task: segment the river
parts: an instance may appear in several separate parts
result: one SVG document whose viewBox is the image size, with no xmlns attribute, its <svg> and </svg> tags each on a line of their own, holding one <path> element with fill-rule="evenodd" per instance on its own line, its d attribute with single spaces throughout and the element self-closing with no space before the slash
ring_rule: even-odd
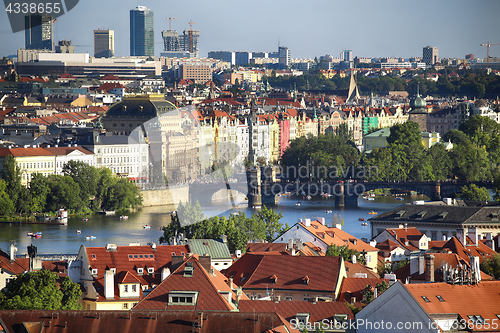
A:
<svg viewBox="0 0 500 333">
<path fill-rule="evenodd" d="M 0 223 L 0 248 L 5 252 L 9 253 L 12 242 L 18 249 L 18 254 L 27 253 L 27 246 L 31 244 L 36 246 L 39 254 L 77 254 L 81 245 L 93 247 L 104 246 L 108 243 L 112 243 L 121 246 L 137 243 L 146 244 L 150 242 L 158 243 L 158 239 L 162 234 L 161 227 L 167 225 L 170 221 L 170 211 L 175 210 L 173 206 L 146 207 L 134 212 L 130 212 L 127 219 L 120 219 L 120 215 L 93 215 L 85 222 L 80 218 L 70 217 L 66 225 L 59 225 L 46 223 L 38 224 Z M 370 238 L 370 227 L 361 225 L 360 218 L 367 220 L 372 216 L 367 213 L 374 210 L 380 214 L 412 200 L 422 200 L 422 196 L 405 196 L 403 201 L 399 201 L 389 196 L 381 196 L 372 201 L 360 198 L 358 207 L 348 207 L 334 208 L 334 199 L 325 199 L 317 198 L 302 201 L 300 206 L 296 205 L 298 199 L 290 197 L 280 197 L 278 205 L 273 208 L 283 214 L 282 223 L 288 223 L 290 227 L 301 218 L 325 217 L 327 224 L 331 223 L 335 212 L 344 220 L 343 230 L 358 238 Z M 243 201 L 233 207 L 230 203 L 203 207 L 205 216 L 223 215 L 228 216 L 233 212 L 243 211 L 249 217 L 253 211 Z M 38 239 L 27 236 L 28 232 L 42 232 L 42 236 Z M 87 240 L 86 236 L 95 236 L 94 240 Z M 77 233 L 77 229 L 81 229 L 81 233 Z M 143 227 L 149 225 L 148 229 Z"/>
</svg>

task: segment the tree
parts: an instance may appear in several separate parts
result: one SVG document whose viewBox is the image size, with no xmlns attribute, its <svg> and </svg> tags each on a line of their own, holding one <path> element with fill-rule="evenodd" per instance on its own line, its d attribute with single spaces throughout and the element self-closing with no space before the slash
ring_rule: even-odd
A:
<svg viewBox="0 0 500 333">
<path fill-rule="evenodd" d="M 344 245 L 338 246 L 334 244 L 330 244 L 332 245 L 328 245 L 325 255 L 328 256 L 342 256 L 345 261 L 352 262 L 352 255 L 356 256 L 356 261 L 362 264 L 365 264 L 366 260 L 364 256 L 359 252 L 355 250 L 351 249 L 349 249 L 347 245 Z"/>
<path fill-rule="evenodd" d="M 0 177 L 5 180 L 6 184 L 6 190 L 16 209 L 16 211 L 20 211 L 19 207 L 20 207 L 22 196 L 23 187 L 21 183 L 21 173 L 20 169 L 12 155 L 8 155 L 5 159 L 4 165 L 2 171 L 1 169 Z"/>
<path fill-rule="evenodd" d="M 376 284 L 374 288 L 370 285 L 366 285 L 364 290 L 362 292 L 363 298 L 362 303 L 367 304 L 368 304 L 374 300 L 374 290 L 376 288 L 377 290 L 377 297 L 381 295 L 382 293 L 388 289 L 389 285 L 390 284 L 386 281 L 384 280 Z"/>
<path fill-rule="evenodd" d="M 50 191 L 46 177 L 39 173 L 34 173 L 32 177 L 29 188 L 30 199 L 28 205 L 30 212 L 34 212 L 39 213 L 45 211 L 46 205 L 47 197 Z"/>
<path fill-rule="evenodd" d="M 481 265 L 481 270 L 485 273 L 491 276 L 493 276 L 496 280 L 500 279 L 500 254 L 496 253 L 498 254 L 495 254 L 490 258 L 485 259 Z"/>
<path fill-rule="evenodd" d="M 90 203 L 90 199 L 96 195 L 98 175 L 98 172 L 96 168 L 85 163 L 81 161 L 76 161 L 72 160 L 64 165 L 63 170 L 64 175 L 69 176 L 79 185 L 80 189 L 80 197 L 82 201 L 82 205 L 88 208 Z"/>
<path fill-rule="evenodd" d="M 460 198 L 465 199 L 463 200 L 485 201 L 489 201 L 491 200 L 491 196 L 490 196 L 488 191 L 489 190 L 484 187 L 479 188 L 475 184 L 471 184 L 468 188 L 465 184 L 462 188 L 462 192 L 460 194 Z"/>
<path fill-rule="evenodd" d="M 287 230 L 282 230 L 282 224 L 278 221 L 283 217 L 282 212 L 278 213 L 272 208 L 269 209 L 264 205 L 261 210 L 254 214 L 253 216 L 256 220 L 261 222 L 265 228 L 265 238 L 267 242 L 271 242 L 275 239 L 277 235 Z M 289 229 L 288 224 L 284 229 Z"/>
<path fill-rule="evenodd" d="M 6 193 L 7 184 L 4 179 L 0 179 L 0 216 L 10 216 L 15 210 L 14 204 L 10 198 L 7 192 Z"/>
<path fill-rule="evenodd" d="M 10 309 L 29 310 L 58 310 L 62 309 L 69 310 L 81 310 L 81 305 L 79 302 L 81 295 L 81 290 L 78 284 L 71 282 L 70 277 L 65 277 L 62 281 L 60 288 L 58 284 L 58 274 L 46 270 L 34 271 L 23 274 L 19 274 L 16 278 L 9 281 L 4 289 L 0 293 L 0 309 L 6 310 Z"/>
<path fill-rule="evenodd" d="M 68 209 L 76 212 L 80 211 L 83 206 L 79 196 L 80 190 L 79 186 L 70 176 L 54 175 L 49 175 L 47 178 L 47 184 L 50 189 L 47 196 L 46 210 L 51 211 L 56 211 L 62 208 Z"/>
</svg>

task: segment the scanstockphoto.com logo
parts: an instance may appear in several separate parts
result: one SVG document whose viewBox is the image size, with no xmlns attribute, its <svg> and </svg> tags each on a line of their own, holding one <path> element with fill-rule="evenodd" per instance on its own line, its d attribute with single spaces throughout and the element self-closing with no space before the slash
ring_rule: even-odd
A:
<svg viewBox="0 0 500 333">
<path fill-rule="evenodd" d="M 21 31 L 34 26 L 41 25 L 44 21 L 43 17 L 47 21 L 49 19 L 53 20 L 61 16 L 71 10 L 78 4 L 79 0 L 48 0 L 44 1 L 36 0 L 26 1 L 22 0 L 18 1 L 8 0 L 4 0 L 5 9 L 9 19 L 12 31 L 14 33 Z M 41 15 L 42 19 L 31 19 L 28 25 L 26 17 L 40 17 Z"/>
</svg>

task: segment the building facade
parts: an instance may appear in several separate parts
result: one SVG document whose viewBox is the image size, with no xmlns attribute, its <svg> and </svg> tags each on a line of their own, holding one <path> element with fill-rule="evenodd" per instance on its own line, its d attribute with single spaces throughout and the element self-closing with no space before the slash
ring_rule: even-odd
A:
<svg viewBox="0 0 500 333">
<path fill-rule="evenodd" d="M 37 49 L 41 50 L 45 49 L 53 51 L 54 47 L 53 34 L 53 20 L 52 16 L 45 14 L 34 14 L 25 16 L 25 49 Z"/>
<path fill-rule="evenodd" d="M 154 12 L 143 6 L 138 6 L 137 8 L 130 10 L 130 56 L 147 56 L 154 57 Z"/>
<path fill-rule="evenodd" d="M 438 49 L 437 47 L 427 46 L 423 48 L 423 63 L 424 61 L 426 65 L 433 65 L 439 61 Z"/>
<path fill-rule="evenodd" d="M 99 58 L 109 58 L 114 56 L 114 30 L 108 30 L 94 30 L 94 57 Z"/>
</svg>

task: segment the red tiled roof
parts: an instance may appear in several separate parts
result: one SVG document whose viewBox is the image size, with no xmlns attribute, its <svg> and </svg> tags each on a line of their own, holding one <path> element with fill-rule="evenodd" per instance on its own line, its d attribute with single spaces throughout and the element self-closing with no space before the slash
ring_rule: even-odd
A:
<svg viewBox="0 0 500 333">
<path fill-rule="evenodd" d="M 36 156 L 54 156 L 54 154 L 48 151 L 47 151 L 43 148 L 35 148 L 30 147 L 26 148 L 0 148 L 0 157 L 11 156 L 15 157 Z"/>
<path fill-rule="evenodd" d="M 369 285 L 374 288 L 377 284 L 383 281 L 390 282 L 386 279 L 376 278 L 361 278 L 349 277 L 344 279 L 343 280 L 341 290 L 339 294 L 338 301 L 341 302 L 345 301 L 350 303 L 351 297 L 355 297 L 357 302 L 362 301 L 363 297 L 362 293 L 367 285 Z"/>
<path fill-rule="evenodd" d="M 154 251 L 151 246 L 118 246 L 115 251 L 109 251 L 104 247 L 87 247 L 86 249 L 88 260 L 92 269 L 98 269 L 98 274 L 95 278 L 95 285 L 99 290 L 100 295 L 99 299 L 104 299 L 104 275 L 106 270 L 112 268 L 116 268 L 117 275 L 123 272 L 129 272 L 139 279 L 141 285 L 150 287 L 157 285 L 161 282 L 161 269 L 171 267 L 172 255 L 179 255 L 186 254 L 190 251 L 187 246 L 161 245 L 157 245 Z M 144 268 L 153 267 L 155 274 L 147 274 L 147 270 L 145 269 L 143 275 L 137 275 L 137 268 Z M 116 291 L 115 295 L 119 295 Z"/>
<path fill-rule="evenodd" d="M 354 319 L 352 312 L 346 305 L 344 302 L 318 302 L 314 303 L 307 301 L 282 301 L 278 302 L 261 300 L 242 300 L 239 304 L 239 310 L 243 312 L 275 312 L 281 315 L 288 321 L 290 321 L 295 318 L 298 313 L 310 313 L 309 322 L 320 322 L 324 319 L 329 319 L 338 314 L 347 314 L 349 319 Z"/>
<path fill-rule="evenodd" d="M 469 321 L 468 315 L 479 315 L 490 324 L 494 321 L 498 321 L 497 315 L 500 314 L 500 281 L 483 281 L 476 285 L 455 285 L 444 283 L 434 283 L 416 284 L 404 285 L 409 291 L 429 314 L 457 314 L 466 321 Z M 479 331 L 498 331 L 498 327 L 487 329 L 484 325 Z M 429 302 L 424 301 L 423 296 L 427 298 Z M 437 296 L 442 297 L 443 301 L 440 301 Z"/>
<path fill-rule="evenodd" d="M 359 263 L 354 264 L 350 262 L 346 261 L 344 262 L 346 269 L 346 273 L 348 278 L 354 278 L 357 273 L 362 273 L 367 275 L 367 278 L 375 278 L 375 279 L 379 278 L 379 275 L 374 272 L 370 269 L 363 265 Z"/>
<path fill-rule="evenodd" d="M 286 251 L 287 249 L 287 244 L 285 243 L 250 243 L 248 244 L 247 245 L 246 252 L 252 252 L 250 253 L 259 252 L 279 252 Z"/>
<path fill-rule="evenodd" d="M 11 263 L 9 254 L 6 253 L 0 249 L 0 267 L 3 271 L 8 272 L 13 275 L 15 275 L 23 273 L 29 269 L 28 263 L 27 261 L 23 262 L 22 263 L 20 259 L 17 259 Z"/>
<path fill-rule="evenodd" d="M 329 256 L 321 257 L 299 256 L 288 256 L 256 255 L 247 253 L 235 263 L 227 269 L 226 276 L 233 277 L 233 281 L 236 285 L 241 286 L 245 289 L 264 289 L 269 288 L 285 290 L 291 290 L 295 289 L 306 290 L 314 290 L 331 291 L 335 290 L 339 275 L 342 261 L 341 257 L 333 257 Z M 304 284 L 302 280 L 307 275 L 310 279 L 309 284 Z M 270 279 L 274 274 L 277 278 L 276 280 Z"/>
<path fill-rule="evenodd" d="M 340 246 L 347 245 L 349 249 L 352 249 L 360 252 L 365 251 L 378 251 L 378 249 L 360 240 L 346 232 L 340 229 L 327 226 L 318 221 L 311 221 L 311 226 L 307 228 L 303 222 L 297 223 L 300 225 L 310 232 L 310 233 L 319 237 L 318 239 L 325 243 L 327 245 L 335 245 Z"/>
<path fill-rule="evenodd" d="M 234 306 L 225 297 L 220 294 L 220 291 L 233 293 L 225 278 L 221 273 L 214 269 L 209 272 L 206 271 L 200 263 L 197 255 L 193 255 L 176 269 L 173 273 L 164 280 L 159 285 L 134 307 L 134 309 L 189 310 L 225 310 L 229 311 L 234 310 Z M 168 293 L 171 291 L 197 291 L 198 295 L 197 300 L 195 305 L 191 306 L 168 305 Z M 184 273 L 187 263 L 192 263 L 193 271 L 191 276 L 187 277 Z"/>
</svg>

